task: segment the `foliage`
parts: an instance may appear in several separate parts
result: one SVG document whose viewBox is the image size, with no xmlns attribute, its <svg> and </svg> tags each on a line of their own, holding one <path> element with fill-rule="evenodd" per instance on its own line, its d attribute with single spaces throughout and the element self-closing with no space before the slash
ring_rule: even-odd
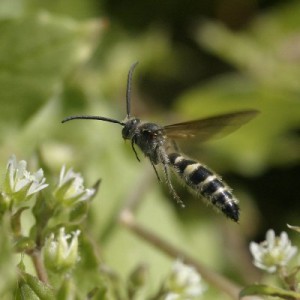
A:
<svg viewBox="0 0 300 300">
<path fill-rule="evenodd" d="M 291 1 L 263 8 L 252 1 L 229 1 L 233 6 L 207 1 L 190 1 L 190 6 L 175 1 L 169 5 L 146 1 L 122 2 L 121 8 L 115 1 L 77 0 L 70 1 L 2 0 L 0 6 L 0 129 L 1 135 L 0 164 L 4 174 L 6 160 L 13 154 L 26 159 L 29 170 L 42 169 L 47 185 L 34 173 L 36 181 L 34 185 L 25 175 L 21 185 L 5 189 L 8 178 L 2 180 L 1 225 L 0 291 L 4 299 L 27 297 L 73 299 L 85 297 L 100 299 L 122 299 L 137 290 L 136 299 L 144 299 L 160 293 L 172 269 L 170 259 L 180 259 L 195 267 L 207 284 L 205 299 L 238 298 L 240 287 L 261 279 L 249 259 L 248 243 L 268 226 L 279 228 L 298 220 L 299 203 L 298 199 L 300 94 L 299 86 L 299 12 L 299 1 Z M 118 125 L 78 121 L 63 125 L 59 122 L 66 116 L 77 114 L 101 115 L 122 120 L 125 116 L 125 84 L 129 67 L 136 59 L 141 62 L 133 79 L 132 111 L 136 116 L 166 124 L 229 111 L 251 108 L 260 110 L 260 115 L 237 132 L 220 141 L 187 149 L 188 154 L 202 160 L 221 174 L 234 188 L 242 209 L 240 225 L 233 224 L 204 205 L 180 187 L 176 187 L 187 205 L 185 210 L 180 209 L 162 188 L 165 184 L 156 182 L 147 161 L 137 163 L 129 145 L 122 145 Z M 51 274 L 45 284 L 36 267 L 35 251 L 48 244 L 61 242 L 65 251 L 76 248 L 76 238 L 80 248 L 58 272 L 64 272 L 74 263 L 71 274 L 60 279 L 51 266 L 61 252 L 55 247 L 56 251 L 48 253 L 46 270 Z M 76 173 L 70 170 L 71 177 L 57 185 L 59 172 L 63 166 L 80 170 L 89 183 L 101 178 L 101 188 L 96 195 L 87 194 L 75 184 Z M 80 192 L 72 198 L 66 196 L 72 183 Z M 54 197 L 61 200 L 60 206 L 53 208 Z M 94 201 L 77 201 L 83 194 Z M 244 294 L 254 294 L 251 286 Z M 268 173 L 271 184 L 265 184 Z M 245 12 L 249 17 L 242 20 Z M 80 261 L 74 260 L 78 253 Z M 137 281 L 140 286 L 132 288 Z"/>
</svg>

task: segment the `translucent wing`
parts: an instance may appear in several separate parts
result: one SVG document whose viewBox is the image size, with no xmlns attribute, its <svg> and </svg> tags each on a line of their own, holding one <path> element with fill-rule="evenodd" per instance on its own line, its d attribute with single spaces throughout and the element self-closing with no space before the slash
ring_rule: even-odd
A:
<svg viewBox="0 0 300 300">
<path fill-rule="evenodd" d="M 195 138 L 199 141 L 205 141 L 211 138 L 219 138 L 231 133 L 237 129 L 242 125 L 249 121 L 258 114 L 258 110 L 245 110 L 236 112 L 219 115 L 197 120 L 196 120 L 164 126 L 164 134 L 168 137 L 172 139 L 176 139 Z"/>
</svg>

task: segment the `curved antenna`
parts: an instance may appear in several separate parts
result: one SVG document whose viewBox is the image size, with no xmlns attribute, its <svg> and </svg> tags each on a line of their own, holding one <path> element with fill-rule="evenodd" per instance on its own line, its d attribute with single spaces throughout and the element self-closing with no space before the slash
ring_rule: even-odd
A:
<svg viewBox="0 0 300 300">
<path fill-rule="evenodd" d="M 130 118 L 130 114 L 131 108 L 130 106 L 131 102 L 131 85 L 133 73 L 135 68 L 138 63 L 138 61 L 132 64 L 128 73 L 127 85 L 126 96 L 126 106 L 127 118 Z"/>
<path fill-rule="evenodd" d="M 104 121 L 108 122 L 115 123 L 119 124 L 123 126 L 126 124 L 124 123 L 119 121 L 111 118 L 108 118 L 99 116 L 81 115 L 76 115 L 78 116 L 73 116 L 67 117 L 60 122 L 64 123 L 75 119 L 86 119 L 97 120 Z"/>
</svg>

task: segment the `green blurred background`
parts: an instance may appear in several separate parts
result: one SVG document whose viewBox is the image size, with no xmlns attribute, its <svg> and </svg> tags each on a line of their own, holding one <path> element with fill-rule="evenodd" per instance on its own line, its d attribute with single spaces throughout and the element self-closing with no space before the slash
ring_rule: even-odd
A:
<svg viewBox="0 0 300 300">
<path fill-rule="evenodd" d="M 209 266 L 243 284 L 257 280 L 258 275 L 252 266 L 248 250 L 248 241 L 263 238 L 266 229 L 287 230 L 286 223 L 299 225 L 300 198 L 299 194 L 300 172 L 300 1 L 245 0 L 213 1 L 205 0 L 173 1 L 59 0 L 0 0 L 0 160 L 2 173 L 9 156 L 14 153 L 20 159 L 40 158 L 40 163 L 48 176 L 57 175 L 63 163 L 82 173 L 88 185 L 92 185 L 98 178 L 102 179 L 100 191 L 94 202 L 87 223 L 106 263 L 124 276 L 140 262 L 149 264 L 149 290 L 153 290 L 170 267 L 171 260 L 117 224 L 116 216 L 124 201 L 139 186 L 141 178 L 149 171 L 147 160 L 137 163 L 129 143 L 123 143 L 118 125 L 93 121 L 76 121 L 62 125 L 60 121 L 67 116 L 77 114 L 101 115 L 122 120 L 125 116 L 125 93 L 127 74 L 131 63 L 139 61 L 133 80 L 132 113 L 140 118 L 164 124 L 199 118 L 219 113 L 251 108 L 260 110 L 260 115 L 235 133 L 223 139 L 188 149 L 186 153 L 202 161 L 223 176 L 240 200 L 241 212 L 240 224 L 235 224 L 205 205 L 180 185 L 176 187 L 187 206 L 183 210 L 175 203 L 164 185 L 155 181 L 154 174 L 137 215 L 140 222 Z M 82 279 L 82 286 L 88 285 L 89 279 Z M 209 290 L 213 300 L 216 291 Z"/>
</svg>

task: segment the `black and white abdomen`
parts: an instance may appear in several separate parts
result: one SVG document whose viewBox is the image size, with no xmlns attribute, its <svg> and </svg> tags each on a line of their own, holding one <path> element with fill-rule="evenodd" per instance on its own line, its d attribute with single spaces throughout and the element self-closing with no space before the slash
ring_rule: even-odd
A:
<svg viewBox="0 0 300 300">
<path fill-rule="evenodd" d="M 225 214 L 228 217 L 232 219 L 237 222 L 239 218 L 239 212 L 238 201 L 233 195 L 230 188 L 225 184 L 217 174 L 210 170 L 205 166 L 196 161 L 186 158 L 181 155 L 177 153 L 172 153 L 168 155 L 170 165 L 179 175 L 186 183 L 190 187 L 197 192 L 198 192 L 206 199 Z"/>
</svg>

